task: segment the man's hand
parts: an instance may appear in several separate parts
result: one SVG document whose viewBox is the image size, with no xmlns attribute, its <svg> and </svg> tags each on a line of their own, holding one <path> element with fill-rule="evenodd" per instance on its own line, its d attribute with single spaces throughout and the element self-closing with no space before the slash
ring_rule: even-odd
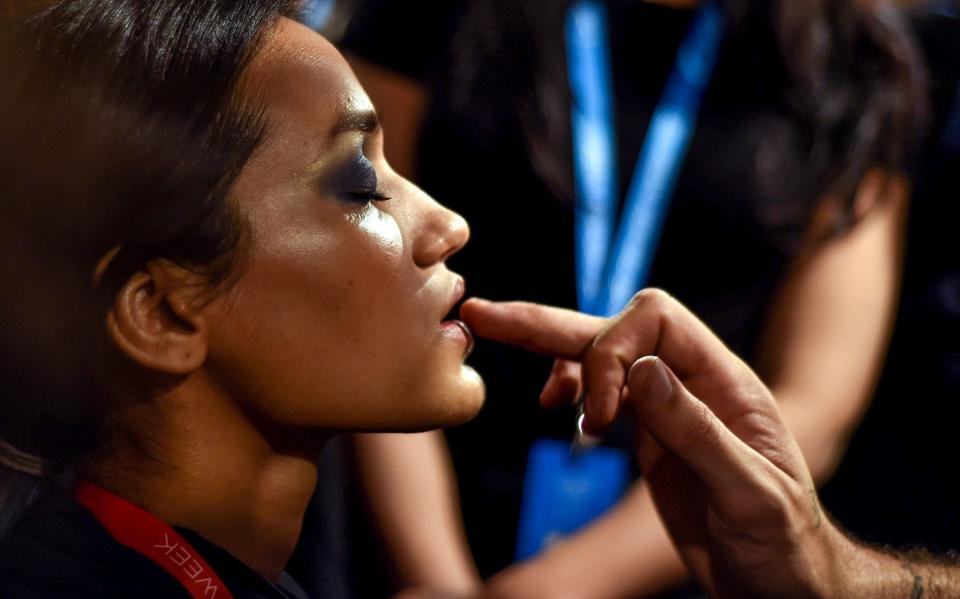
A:
<svg viewBox="0 0 960 599">
<path fill-rule="evenodd" d="M 586 428 L 600 433 L 624 407 L 636 416 L 638 427 L 638 458 L 662 517 L 688 567 L 714 596 L 842 596 L 844 565 L 854 548 L 822 514 L 809 472 L 798 447 L 782 419 L 772 395 L 752 371 L 732 353 L 695 316 L 663 292 L 650 290 L 639 293 L 622 313 L 609 321 L 570 311 L 523 303 L 494 303 L 473 299 L 464 304 L 461 315 L 478 335 L 517 345 L 560 359 L 544 391 L 543 400 L 549 404 L 576 393 L 577 382 L 568 362 L 580 362 L 586 406 Z"/>
</svg>

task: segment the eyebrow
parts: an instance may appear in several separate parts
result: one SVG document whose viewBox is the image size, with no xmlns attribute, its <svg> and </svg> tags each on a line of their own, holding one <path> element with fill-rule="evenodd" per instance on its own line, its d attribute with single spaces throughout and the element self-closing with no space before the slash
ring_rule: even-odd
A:
<svg viewBox="0 0 960 599">
<path fill-rule="evenodd" d="M 364 110 L 362 111 L 349 111 L 340 119 L 334 127 L 332 133 L 334 136 L 349 131 L 360 131 L 366 133 L 370 133 L 375 131 L 380 128 L 380 121 L 377 113 L 373 110 Z"/>
</svg>

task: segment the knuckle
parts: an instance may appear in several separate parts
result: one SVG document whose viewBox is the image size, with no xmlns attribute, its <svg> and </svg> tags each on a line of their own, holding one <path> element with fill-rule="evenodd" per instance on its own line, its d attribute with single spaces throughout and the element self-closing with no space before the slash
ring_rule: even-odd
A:
<svg viewBox="0 0 960 599">
<path fill-rule="evenodd" d="M 584 361 L 601 361 L 614 355 L 614 346 L 616 341 L 607 336 L 602 335 L 593 339 L 586 351 L 584 357 Z"/>
<path fill-rule="evenodd" d="M 614 337 L 602 336 L 595 339 L 591 344 L 586 353 L 585 360 L 593 364 L 601 364 L 606 365 L 617 364 L 625 366 L 633 362 L 633 356 L 635 352 L 632 349 L 628 339 Z"/>
<path fill-rule="evenodd" d="M 569 367 L 564 367 L 557 372 L 556 375 L 557 380 L 568 386 L 579 384 L 580 380 L 580 373 Z"/>
<path fill-rule="evenodd" d="M 564 373 L 562 379 L 564 386 L 569 387 L 576 387 L 580 385 L 580 374 L 575 372 L 568 371 Z"/>
<path fill-rule="evenodd" d="M 665 309 L 675 301 L 669 293 L 659 288 L 646 288 L 636 293 L 630 301 L 630 306 L 642 306 L 659 311 Z"/>
</svg>

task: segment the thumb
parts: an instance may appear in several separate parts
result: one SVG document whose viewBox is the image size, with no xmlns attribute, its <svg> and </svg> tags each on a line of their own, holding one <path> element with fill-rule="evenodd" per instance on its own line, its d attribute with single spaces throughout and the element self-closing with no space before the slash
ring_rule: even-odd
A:
<svg viewBox="0 0 960 599">
<path fill-rule="evenodd" d="M 705 404 L 691 394 L 663 361 L 655 357 L 645 357 L 636 361 L 630 369 L 627 378 L 628 396 L 640 425 L 668 452 L 690 467 L 713 493 L 720 496 L 755 485 L 758 460 L 762 462 L 763 458 L 733 434 Z"/>
</svg>

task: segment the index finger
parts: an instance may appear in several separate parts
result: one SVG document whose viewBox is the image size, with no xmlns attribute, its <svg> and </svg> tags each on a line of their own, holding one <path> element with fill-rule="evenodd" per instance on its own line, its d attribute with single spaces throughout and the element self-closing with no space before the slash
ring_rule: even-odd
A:
<svg viewBox="0 0 960 599">
<path fill-rule="evenodd" d="M 570 310 L 525 302 L 492 302 L 472 297 L 461 306 L 460 316 L 477 335 L 493 340 L 518 346 L 531 351 L 552 357 L 576 361 L 580 361 L 584 352 L 608 320 Z"/>
</svg>

